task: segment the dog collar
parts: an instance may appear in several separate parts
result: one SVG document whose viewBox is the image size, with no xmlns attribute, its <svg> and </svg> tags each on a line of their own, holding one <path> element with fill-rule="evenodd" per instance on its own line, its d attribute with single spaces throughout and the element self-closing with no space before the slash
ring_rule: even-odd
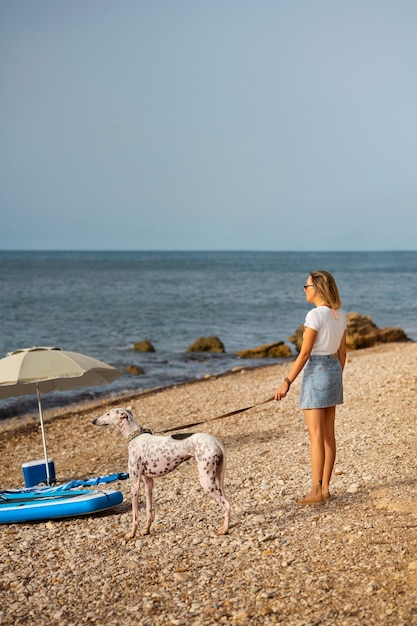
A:
<svg viewBox="0 0 417 626">
<path fill-rule="evenodd" d="M 136 430 L 134 431 L 128 435 L 127 439 L 128 441 L 128 443 L 134 439 L 144 433 L 140 430 Z"/>
</svg>

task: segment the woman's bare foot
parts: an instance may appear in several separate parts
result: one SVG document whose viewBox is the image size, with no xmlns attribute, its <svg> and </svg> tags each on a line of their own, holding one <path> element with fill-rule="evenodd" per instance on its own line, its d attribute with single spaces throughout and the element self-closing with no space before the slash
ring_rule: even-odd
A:
<svg viewBox="0 0 417 626">
<path fill-rule="evenodd" d="M 321 494 L 308 494 L 308 495 L 299 500 L 298 500 L 297 504 L 301 506 L 312 505 L 319 505 L 324 503 L 324 500 Z"/>
</svg>

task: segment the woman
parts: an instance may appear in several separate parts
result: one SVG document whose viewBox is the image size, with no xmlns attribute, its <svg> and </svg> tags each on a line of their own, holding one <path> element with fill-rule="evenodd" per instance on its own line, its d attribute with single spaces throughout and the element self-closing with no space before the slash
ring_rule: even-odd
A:
<svg viewBox="0 0 417 626">
<path fill-rule="evenodd" d="M 336 405 L 343 403 L 343 393 L 342 374 L 346 358 L 346 317 L 341 308 L 341 303 L 336 283 L 332 275 L 325 271 L 317 271 L 310 274 L 304 286 L 307 302 L 314 304 L 315 308 L 309 311 L 305 320 L 303 340 L 300 352 L 287 376 L 275 395 L 275 400 L 280 400 L 286 396 L 292 384 L 304 367 L 300 397 L 300 406 L 303 410 L 309 434 L 312 478 L 312 489 L 310 493 L 298 501 L 298 505 L 310 505 L 321 504 L 330 497 L 329 485 L 336 456 L 336 447 L 334 426 Z"/>
</svg>

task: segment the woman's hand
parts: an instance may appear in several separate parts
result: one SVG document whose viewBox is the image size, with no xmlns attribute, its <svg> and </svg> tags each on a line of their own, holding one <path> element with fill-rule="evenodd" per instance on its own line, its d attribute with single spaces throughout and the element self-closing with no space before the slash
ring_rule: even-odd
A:
<svg viewBox="0 0 417 626">
<path fill-rule="evenodd" d="M 276 392 L 275 395 L 275 401 L 279 401 L 286 396 L 289 390 L 289 386 L 287 382 L 285 381 L 284 381 Z"/>
</svg>

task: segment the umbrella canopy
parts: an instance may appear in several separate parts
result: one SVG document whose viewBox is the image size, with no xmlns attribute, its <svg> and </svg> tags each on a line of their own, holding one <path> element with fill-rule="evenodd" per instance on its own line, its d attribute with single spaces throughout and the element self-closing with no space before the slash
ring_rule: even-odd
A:
<svg viewBox="0 0 417 626">
<path fill-rule="evenodd" d="M 101 361 L 83 354 L 61 350 L 55 347 L 34 347 L 13 351 L 0 361 L 0 399 L 36 393 L 38 386 L 41 392 L 50 392 L 56 390 L 64 391 L 87 386 L 96 386 L 113 381 L 122 374 L 119 370 Z"/>
<path fill-rule="evenodd" d="M 62 391 L 75 389 L 87 386 L 95 386 L 112 382 L 122 374 L 119 370 L 103 362 L 83 354 L 61 350 L 55 347 L 34 347 L 13 351 L 0 361 L 0 399 L 11 397 L 36 393 L 38 398 L 38 405 L 40 418 L 48 485 L 49 483 L 49 472 L 40 396 L 40 392 Z"/>
</svg>

